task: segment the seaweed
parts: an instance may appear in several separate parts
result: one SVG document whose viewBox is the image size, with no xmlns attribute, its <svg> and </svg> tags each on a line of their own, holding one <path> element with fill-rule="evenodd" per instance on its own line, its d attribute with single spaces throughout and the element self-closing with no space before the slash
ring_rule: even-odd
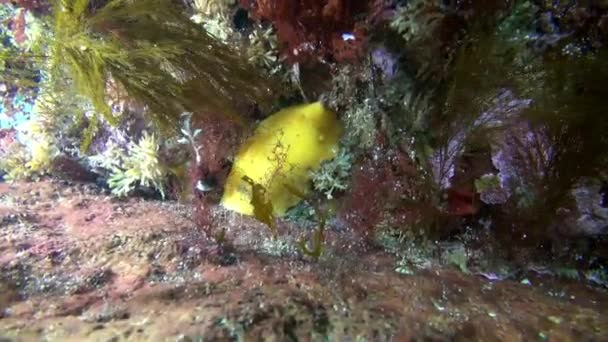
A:
<svg viewBox="0 0 608 342">
<path fill-rule="evenodd" d="M 522 227 L 535 227 L 522 232 L 535 241 L 550 239 L 555 234 L 550 228 L 552 222 L 565 220 L 557 213 L 575 205 L 572 191 L 581 180 L 602 178 L 608 165 L 606 154 L 608 143 L 605 134 L 608 124 L 604 114 L 608 108 L 604 99 L 608 96 L 604 85 L 608 82 L 608 64 L 604 61 L 607 56 L 605 52 L 581 57 L 557 55 L 545 57 L 540 86 L 526 89 L 535 102 L 522 113 L 520 121 L 510 129 L 510 135 L 493 146 L 493 161 L 499 171 L 503 184 L 513 193 L 508 208 L 516 213 L 510 217 L 524 223 Z M 562 225 L 562 231 L 568 231 L 567 236 L 582 229 L 582 224 Z"/>
<path fill-rule="evenodd" d="M 0 45 L 0 71 L 2 75 L 1 79 L 8 90 L 17 88 L 19 92 L 34 91 L 41 77 L 40 69 L 44 64 L 46 42 L 44 38 L 48 33 L 48 28 L 44 20 L 35 17 L 30 10 L 6 3 L 0 3 Z"/>
<path fill-rule="evenodd" d="M 554 38 L 549 46 L 539 49 L 540 42 L 553 39 L 553 33 L 534 35 L 536 7 L 525 1 L 520 1 L 509 16 L 497 24 L 494 30 L 487 32 L 482 26 L 472 27 L 454 60 L 440 113 L 434 114 L 430 122 L 433 132 L 430 140 L 421 142 L 419 150 L 427 152 L 421 160 L 431 163 L 425 169 L 433 171 L 438 188 L 470 194 L 474 181 L 483 175 L 497 172 L 501 183 L 492 182 L 491 186 L 480 190 L 484 202 L 491 204 L 502 204 L 495 223 L 509 239 L 515 230 L 533 244 L 554 239 L 557 232 L 553 223 L 564 218 L 565 208 L 573 208 L 572 189 L 584 177 L 595 178 L 603 174 L 608 161 L 605 154 L 608 144 L 604 133 L 608 128 L 608 123 L 605 119 L 607 93 L 604 86 L 608 80 L 608 67 L 605 49 L 574 54 L 571 49 L 573 42 L 577 42 L 577 34 Z M 477 156 L 481 159 L 489 153 L 493 164 L 477 173 L 459 171 L 459 163 Z M 562 232 L 566 225 L 560 224 Z M 573 226 L 564 230 L 577 229 Z"/>
<path fill-rule="evenodd" d="M 242 180 L 249 184 L 252 188 L 251 204 L 253 207 L 254 217 L 260 221 L 268 226 L 272 233 L 274 239 L 276 239 L 277 235 L 277 231 L 274 214 L 273 213 L 273 207 L 271 201 L 267 198 L 266 194 L 266 190 L 263 185 L 258 184 L 254 180 L 247 176 L 243 176 Z"/>
<path fill-rule="evenodd" d="M 108 180 L 109 187 L 114 195 L 121 196 L 126 196 L 134 189 L 137 182 L 142 186 L 147 187 L 152 186 L 161 193 L 161 197 L 165 197 L 165 184 L 168 171 L 166 166 L 159 157 L 159 151 L 160 145 L 155 135 L 145 132 L 138 143 L 129 142 L 129 155 L 123 155 L 122 162 L 117 165 L 112 165 L 112 174 Z"/>
<path fill-rule="evenodd" d="M 317 63 L 321 59 L 326 59 L 342 61 L 357 59 L 361 57 L 367 44 L 366 23 L 361 19 L 369 9 L 370 5 L 363 1 L 343 0 L 333 1 L 306 1 L 280 0 L 276 1 L 262 0 L 257 1 L 243 0 L 242 4 L 245 8 L 249 8 L 256 18 L 272 22 L 276 28 L 281 51 L 290 63 Z"/>
<path fill-rule="evenodd" d="M 314 235 L 312 243 L 314 247 L 310 248 L 306 238 L 302 238 L 298 243 L 301 249 L 304 253 L 312 258 L 316 261 L 318 261 L 322 254 L 324 249 L 325 235 L 326 226 L 327 220 L 327 213 L 321 210 L 318 206 L 314 206 L 315 215 L 317 219 L 317 229 Z M 288 184 L 284 184 L 285 189 L 302 200 L 306 200 L 306 195 L 295 187 Z"/>
<path fill-rule="evenodd" d="M 349 152 L 342 148 L 335 158 L 329 161 L 323 162 L 318 170 L 311 172 L 312 179 L 315 190 L 323 192 L 327 199 L 332 199 L 334 196 L 336 191 L 345 191 L 348 186 L 348 180 L 350 179 L 353 156 Z"/>
<path fill-rule="evenodd" d="M 301 239 L 298 244 L 304 253 L 312 258 L 316 261 L 318 261 L 322 254 L 324 249 L 325 238 L 326 218 L 323 214 L 318 214 L 318 227 L 314 235 L 312 243 L 313 243 L 313 247 L 311 249 L 306 239 Z"/>
<path fill-rule="evenodd" d="M 272 82 L 265 79 L 236 52 L 216 40 L 190 20 L 167 0 L 144 0 L 140 1 L 112 0 L 99 9 L 90 10 L 90 0 L 63 0 L 56 3 L 55 10 L 55 35 L 52 46 L 52 60 L 51 73 L 53 80 L 61 79 L 66 70 L 80 93 L 91 99 L 97 112 L 113 125 L 118 122 L 107 102 L 106 86 L 110 78 L 122 86 L 128 95 L 146 106 L 154 122 L 165 132 L 177 132 L 179 119 L 182 112 L 212 112 L 221 113 L 236 120 L 244 120 L 239 114 L 238 104 L 258 103 L 265 106 L 271 95 Z M 82 147 L 83 151 L 88 148 L 91 139 L 86 139 Z M 95 133 L 94 124 L 89 131 L 89 136 Z"/>
<path fill-rule="evenodd" d="M 59 154 L 55 139 L 49 132 L 42 120 L 30 120 L 19 136 L 7 144 L 7 146 L 0 149 L 0 169 L 8 173 L 3 177 L 7 182 L 12 182 L 29 179 L 37 180 L 42 176 L 48 173 L 52 169 L 53 161 Z"/>
</svg>

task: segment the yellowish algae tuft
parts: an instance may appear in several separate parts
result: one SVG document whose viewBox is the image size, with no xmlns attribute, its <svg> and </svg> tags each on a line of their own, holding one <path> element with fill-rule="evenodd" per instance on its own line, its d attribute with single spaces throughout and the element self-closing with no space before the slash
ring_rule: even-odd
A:
<svg viewBox="0 0 608 342">
<path fill-rule="evenodd" d="M 335 113 L 318 102 L 286 108 L 272 115 L 260 123 L 253 136 L 244 143 L 236 157 L 232 170 L 226 182 L 221 203 L 226 208 L 247 215 L 253 215 L 253 207 L 251 203 L 252 186 L 243 180 L 244 175 L 266 189 L 266 197 L 272 204 L 274 216 L 282 216 L 291 207 L 297 204 L 302 199 L 288 191 L 285 185 L 291 186 L 307 195 L 311 189 L 310 172 L 319 168 L 322 162 L 335 157 L 343 130 L 342 126 Z"/>
</svg>

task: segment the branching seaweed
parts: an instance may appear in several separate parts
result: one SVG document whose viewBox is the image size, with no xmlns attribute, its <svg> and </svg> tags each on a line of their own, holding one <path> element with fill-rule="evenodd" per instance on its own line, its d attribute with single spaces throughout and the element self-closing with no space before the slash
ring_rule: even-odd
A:
<svg viewBox="0 0 608 342">
<path fill-rule="evenodd" d="M 240 118 L 236 105 L 246 102 L 265 104 L 271 95 L 269 81 L 265 80 L 237 53 L 219 42 L 190 20 L 167 0 L 113 0 L 98 10 L 90 11 L 90 0 L 64 0 L 56 2 L 55 11 L 55 36 L 52 48 L 52 74 L 54 79 L 61 79 L 66 70 L 79 92 L 91 99 L 97 112 L 111 123 L 116 124 L 117 120 L 107 103 L 106 85 L 110 77 L 124 88 L 128 95 L 148 107 L 150 115 L 162 129 L 176 131 L 180 114 L 186 111 L 193 112 L 208 111 L 222 113 L 236 119 Z M 91 139 L 86 139 L 82 148 L 87 149 Z M 92 126 L 88 135 L 93 135 L 96 127 Z"/>
<path fill-rule="evenodd" d="M 314 247 L 310 248 L 308 243 L 305 238 L 301 239 L 298 244 L 304 253 L 305 254 L 311 257 L 316 261 L 318 261 L 322 254 L 324 249 L 325 237 L 325 233 L 327 218 L 327 214 L 319 209 L 318 207 L 315 207 L 315 212 L 317 217 L 318 223 L 318 227 L 314 235 L 313 240 L 313 246 Z M 302 192 L 296 188 L 288 184 L 284 184 L 284 186 L 289 192 L 305 201 L 306 195 Z"/>
<path fill-rule="evenodd" d="M 273 213 L 273 207 L 271 201 L 267 197 L 266 193 L 266 189 L 261 185 L 255 182 L 254 180 L 247 176 L 243 176 L 242 180 L 249 184 L 252 188 L 251 204 L 253 207 L 254 217 L 263 223 L 265 223 L 270 229 L 275 240 L 277 236 L 277 231 L 274 214 Z"/>
</svg>

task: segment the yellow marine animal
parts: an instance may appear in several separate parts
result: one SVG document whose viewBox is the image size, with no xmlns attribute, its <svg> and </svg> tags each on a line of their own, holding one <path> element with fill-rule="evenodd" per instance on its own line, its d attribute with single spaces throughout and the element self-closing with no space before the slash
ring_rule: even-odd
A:
<svg viewBox="0 0 608 342">
<path fill-rule="evenodd" d="M 236 156 L 231 172 L 227 178 L 221 203 L 226 208 L 247 215 L 255 215 L 253 203 L 263 194 L 264 207 L 272 208 L 272 216 L 282 216 L 291 207 L 297 204 L 302 199 L 288 189 L 296 189 L 304 194 L 308 194 L 310 189 L 310 171 L 317 169 L 324 160 L 334 159 L 343 130 L 342 126 L 335 113 L 318 102 L 286 108 L 270 116 L 259 124 L 254 133 L 243 145 Z M 251 195 L 255 189 L 256 199 Z"/>
</svg>

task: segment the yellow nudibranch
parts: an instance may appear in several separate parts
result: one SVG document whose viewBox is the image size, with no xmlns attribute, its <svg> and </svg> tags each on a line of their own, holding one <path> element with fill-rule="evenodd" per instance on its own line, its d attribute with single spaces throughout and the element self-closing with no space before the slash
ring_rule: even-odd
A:
<svg viewBox="0 0 608 342">
<path fill-rule="evenodd" d="M 266 199 L 272 203 L 274 217 L 282 216 L 290 208 L 297 204 L 302 199 L 287 189 L 292 187 L 307 195 L 311 189 L 310 178 L 310 171 L 318 169 L 322 162 L 335 157 L 343 129 L 337 115 L 318 102 L 286 108 L 270 116 L 259 124 L 253 135 L 243 145 L 236 156 L 231 172 L 227 179 L 221 204 L 226 208 L 247 215 L 253 215 L 252 196 L 252 185 L 244 180 L 247 175 L 249 181 L 263 186 L 266 191 Z"/>
</svg>

